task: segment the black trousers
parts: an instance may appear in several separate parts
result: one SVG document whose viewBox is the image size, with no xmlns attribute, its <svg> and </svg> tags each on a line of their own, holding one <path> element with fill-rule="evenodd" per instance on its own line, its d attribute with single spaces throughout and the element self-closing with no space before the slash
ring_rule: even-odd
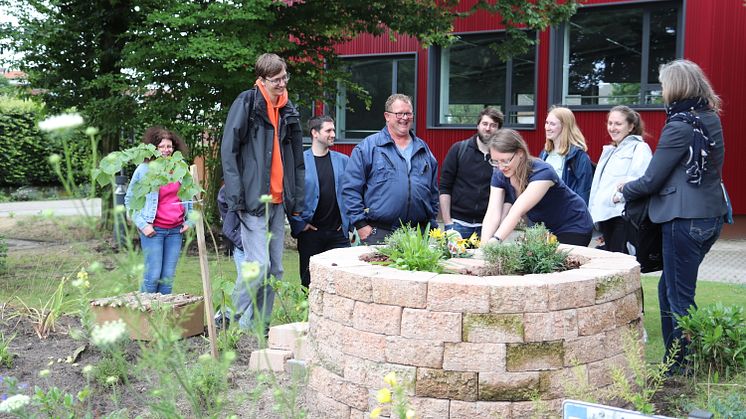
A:
<svg viewBox="0 0 746 419">
<path fill-rule="evenodd" d="M 603 236 L 605 245 L 604 249 L 608 251 L 628 254 L 627 242 L 629 235 L 628 226 L 625 220 L 620 216 L 599 222 L 599 230 Z"/>
<path fill-rule="evenodd" d="M 559 243 L 572 245 L 583 246 L 588 246 L 592 237 L 592 231 L 587 233 L 573 233 L 572 232 L 555 234 Z"/>
<path fill-rule="evenodd" d="M 350 247 L 350 242 L 345 232 L 341 230 L 320 230 L 310 230 L 300 233 L 297 239 L 297 244 L 299 255 L 300 269 L 300 273 L 302 285 L 308 288 L 310 284 L 310 276 L 309 265 L 310 257 L 328 250 L 337 248 Z"/>
</svg>

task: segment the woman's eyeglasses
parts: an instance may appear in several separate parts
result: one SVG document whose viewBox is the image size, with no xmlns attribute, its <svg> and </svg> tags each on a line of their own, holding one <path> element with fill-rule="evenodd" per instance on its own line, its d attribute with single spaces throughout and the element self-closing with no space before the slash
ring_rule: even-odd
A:
<svg viewBox="0 0 746 419">
<path fill-rule="evenodd" d="M 510 159 L 506 160 L 508 161 L 502 160 L 494 160 L 490 158 L 488 161 L 491 166 L 496 167 L 502 167 L 504 168 L 509 166 L 513 160 L 516 154 L 514 152 Z"/>
</svg>

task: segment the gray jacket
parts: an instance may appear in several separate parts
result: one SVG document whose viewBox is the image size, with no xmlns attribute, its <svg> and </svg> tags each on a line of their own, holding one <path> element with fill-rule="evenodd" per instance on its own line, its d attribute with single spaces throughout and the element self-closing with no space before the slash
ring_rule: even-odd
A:
<svg viewBox="0 0 746 419">
<path fill-rule="evenodd" d="M 270 164 L 272 157 L 274 128 L 268 119 L 266 101 L 255 87 L 241 93 L 236 99 L 230 109 L 224 128 L 221 147 L 221 155 L 225 187 L 225 199 L 229 211 L 245 211 L 254 216 L 264 216 L 265 204 L 260 201 L 261 195 L 269 194 L 270 180 Z M 284 169 L 283 184 L 283 195 L 286 214 L 300 213 L 303 209 L 304 189 L 304 164 L 302 144 L 302 132 L 299 113 L 293 104 L 289 101 L 280 111 L 279 132 L 280 150 Z"/>
<path fill-rule="evenodd" d="M 647 169 L 642 177 L 625 185 L 623 192 L 625 200 L 629 201 L 644 197 L 650 196 L 649 216 L 652 222 L 663 223 L 678 218 L 688 219 L 717 217 L 726 214 L 727 208 L 721 185 L 722 169 L 724 158 L 724 145 L 721 121 L 714 111 L 705 111 L 699 115 L 711 138 L 716 142 L 707 159 L 707 170 L 704 174 L 700 185 L 689 183 L 686 168 L 693 132 L 692 126 L 686 123 L 677 121 L 666 124 L 664 128 L 654 154 Z"/>
</svg>

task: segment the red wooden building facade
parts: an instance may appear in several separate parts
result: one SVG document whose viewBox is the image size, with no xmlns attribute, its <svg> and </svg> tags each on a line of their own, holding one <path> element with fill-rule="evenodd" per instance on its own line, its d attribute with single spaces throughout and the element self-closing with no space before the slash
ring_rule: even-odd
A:
<svg viewBox="0 0 746 419">
<path fill-rule="evenodd" d="M 409 94 L 415 99 L 415 132 L 430 145 L 437 159 L 442 161 L 451 144 L 475 133 L 476 115 L 483 106 L 497 106 L 506 116 L 506 126 L 519 130 L 529 144 L 532 154 L 538 155 L 544 143 L 544 119 L 551 104 L 561 104 L 572 109 L 588 143 L 590 156 L 595 161 L 609 139 L 606 129 L 606 113 L 614 104 L 628 104 L 639 111 L 646 125 L 647 141 L 654 148 L 665 120 L 657 76 L 658 65 L 676 58 L 686 58 L 697 62 L 705 71 L 723 101 L 722 119 L 726 146 L 726 157 L 723 175 L 737 214 L 746 214 L 746 176 L 740 175 L 736 168 L 746 156 L 746 144 L 736 122 L 746 115 L 746 9 L 743 0 L 587 0 L 569 23 L 535 34 L 538 40 L 535 50 L 502 64 L 488 46 L 504 35 L 494 17 L 481 13 L 456 21 L 454 31 L 461 38 L 449 48 L 422 48 L 414 39 L 400 36 L 392 43 L 388 37 L 362 36 L 352 42 L 338 46 L 338 53 L 347 60 L 353 80 L 362 84 L 372 96 L 371 110 L 366 111 L 359 99 L 342 91 L 334 104 L 327 104 L 326 111 L 336 116 L 338 133 L 336 149 L 349 154 L 358 140 L 384 127 L 383 107 L 386 97 L 394 92 Z"/>
</svg>

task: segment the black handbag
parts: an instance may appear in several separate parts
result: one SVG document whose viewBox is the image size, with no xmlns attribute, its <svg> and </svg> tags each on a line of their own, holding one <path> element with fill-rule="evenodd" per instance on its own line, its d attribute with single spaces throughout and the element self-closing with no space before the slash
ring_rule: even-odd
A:
<svg viewBox="0 0 746 419">
<path fill-rule="evenodd" d="M 628 224 L 629 228 L 629 235 L 628 239 L 636 249 L 636 258 L 641 267 L 641 273 L 647 273 L 662 270 L 663 266 L 662 247 L 662 232 L 660 224 L 653 223 L 650 219 L 648 214 L 649 204 L 649 198 L 646 197 L 632 201 L 626 201 L 622 216 Z"/>
</svg>

